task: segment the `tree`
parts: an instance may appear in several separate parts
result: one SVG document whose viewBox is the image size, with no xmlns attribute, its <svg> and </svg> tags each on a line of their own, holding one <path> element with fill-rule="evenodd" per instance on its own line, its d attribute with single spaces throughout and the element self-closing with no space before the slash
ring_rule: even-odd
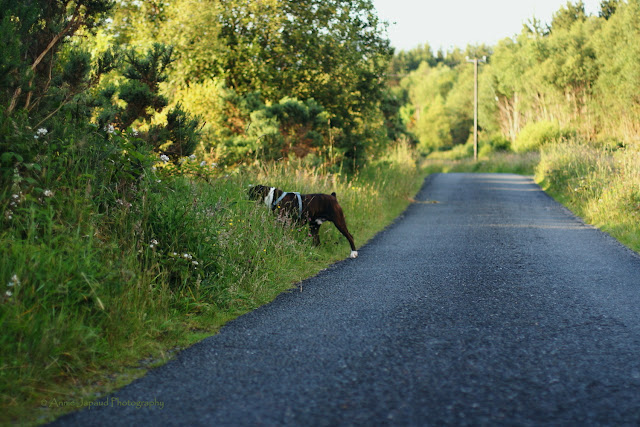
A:
<svg viewBox="0 0 640 427">
<path fill-rule="evenodd" d="M 567 1 L 566 5 L 553 14 L 551 26 L 551 32 L 560 29 L 569 29 L 576 22 L 583 22 L 587 17 L 586 15 L 583 1 L 580 0 L 574 4 L 571 1 Z"/>
<path fill-rule="evenodd" d="M 395 81 L 398 81 L 408 73 L 417 69 L 424 62 L 432 67 L 436 65 L 436 60 L 430 47 L 427 43 L 410 50 L 406 51 L 403 50 L 395 53 L 389 64 L 389 77 Z"/>
<path fill-rule="evenodd" d="M 363 138 L 361 122 L 377 107 L 383 96 L 384 82 L 382 78 L 392 51 L 386 38 L 382 37 L 382 26 L 375 14 L 372 2 L 368 0 L 347 1 L 343 0 L 273 0 L 261 2 L 234 1 L 223 11 L 220 35 L 227 50 L 222 60 L 226 84 L 240 94 L 259 91 L 266 102 L 274 102 L 287 96 L 302 99 L 313 98 L 330 113 L 334 125 L 344 130 L 344 136 L 338 143 L 345 146 L 352 146 Z"/>
<path fill-rule="evenodd" d="M 98 122 L 101 128 L 111 127 L 124 131 L 137 122 L 149 122 L 153 115 L 163 110 L 168 104 L 167 98 L 159 93 L 159 85 L 166 80 L 166 71 L 172 62 L 173 48 L 155 43 L 145 56 L 140 56 L 133 49 L 125 52 L 122 74 L 125 79 L 120 85 L 108 84 L 99 94 L 98 105 L 102 107 L 98 117 Z M 177 163 L 180 158 L 192 154 L 195 149 L 199 135 L 199 120 L 191 117 L 178 105 L 168 112 L 166 124 L 157 124 L 150 126 L 148 130 L 141 138 L 147 141 L 156 152 L 166 155 L 172 160 Z"/>
<path fill-rule="evenodd" d="M 451 129 L 449 121 L 447 117 L 444 101 L 441 95 L 437 95 L 429 105 L 423 109 L 416 123 L 415 130 L 419 140 L 418 148 L 424 153 L 428 153 L 432 151 L 446 149 L 452 147 Z"/>
<path fill-rule="evenodd" d="M 102 20 L 113 5 L 112 0 L 36 0 L 28 2 L 17 2 L 10 0 L 0 0 L 0 33 L 2 37 L 3 53 L 0 57 L 0 73 L 3 77 L 0 81 L 0 95 L 7 114 L 11 114 L 17 109 L 31 110 L 52 88 L 54 69 L 60 65 L 60 58 L 57 54 L 63 46 L 71 41 L 71 37 L 81 29 L 91 30 Z M 62 76 L 72 78 L 71 83 L 77 83 L 82 79 L 77 72 L 67 73 Z M 86 72 L 88 67 L 79 64 L 80 56 L 75 56 L 71 59 Z M 62 80 L 57 82 L 59 87 L 69 81 Z"/>
<path fill-rule="evenodd" d="M 598 16 L 603 18 L 607 20 L 613 16 L 617 9 L 620 5 L 620 0 L 602 0 L 600 6 L 600 10 Z"/>
<path fill-rule="evenodd" d="M 594 47 L 600 71 L 595 87 L 596 95 L 594 103 L 603 126 L 607 134 L 627 141 L 638 141 L 640 132 L 640 96 L 640 65 L 637 60 L 640 55 L 640 0 L 630 0 L 626 3 L 621 3 L 614 13 L 604 24 L 601 31 L 594 35 Z"/>
<path fill-rule="evenodd" d="M 372 122 L 380 119 L 379 107 L 385 96 L 384 74 L 392 54 L 388 39 L 384 37 L 385 25 L 378 20 L 371 0 L 265 0 L 257 2 L 238 0 L 180 0 L 166 3 L 155 1 L 157 12 L 151 14 L 136 0 L 119 0 L 127 11 L 119 11 L 114 19 L 113 31 L 123 33 L 118 37 L 132 45 L 141 34 L 174 44 L 179 50 L 179 55 L 170 72 L 170 94 L 191 86 L 219 87 L 206 83 L 212 80 L 224 82 L 224 87 L 240 97 L 259 95 L 261 103 L 274 104 L 287 97 L 303 100 L 313 99 L 331 115 L 332 126 L 341 129 L 335 136 L 335 143 L 344 149 L 348 158 L 364 155 L 367 148 L 379 143 L 380 134 L 372 131 Z M 136 24 L 152 18 L 157 22 L 159 27 L 154 36 L 135 27 L 147 28 L 149 24 Z"/>
</svg>

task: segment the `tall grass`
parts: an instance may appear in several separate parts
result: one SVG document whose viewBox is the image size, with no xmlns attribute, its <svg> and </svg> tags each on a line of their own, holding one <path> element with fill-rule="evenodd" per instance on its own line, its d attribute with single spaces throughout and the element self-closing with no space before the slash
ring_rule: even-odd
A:
<svg viewBox="0 0 640 427">
<path fill-rule="evenodd" d="M 466 172 L 489 173 L 512 173 L 526 175 L 533 175 L 540 158 L 539 153 L 535 152 L 523 153 L 519 154 L 506 151 L 496 151 L 484 156 L 480 156 L 478 162 L 469 157 L 460 159 L 432 158 L 431 156 L 421 162 L 421 168 L 430 173 L 443 172 Z"/>
<path fill-rule="evenodd" d="M 138 165 L 122 176 L 118 167 L 98 172 L 92 159 L 105 157 L 86 148 L 64 159 L 64 166 L 51 176 L 52 164 L 34 176 L 37 185 L 13 185 L 2 193 L 4 224 L 0 237 L 0 402 L 0 423 L 42 421 L 71 408 L 46 403 L 78 400 L 109 389 L 136 376 L 140 360 L 153 354 L 152 360 L 162 360 L 168 350 L 215 332 L 225 321 L 273 299 L 279 293 L 351 253 L 347 241 L 329 222 L 320 229 L 321 246 L 313 247 L 307 228 L 279 220 L 264 206 L 247 200 L 247 185 L 260 183 L 298 192 L 336 192 L 358 248 L 390 222 L 407 206 L 411 197 L 418 191 L 423 176 L 415 164 L 415 152 L 401 144 L 350 177 L 308 167 L 295 161 L 261 165 L 233 171 L 221 171 L 192 162 L 180 168 L 190 173 L 176 173 L 176 167 L 147 167 L 141 176 Z M 126 159 L 133 151 L 121 150 Z"/>
<path fill-rule="evenodd" d="M 635 147 L 613 150 L 601 148 L 574 140 L 570 142 L 552 144 L 543 149 L 540 162 L 536 170 L 536 179 L 544 189 L 588 222 L 609 233 L 623 243 L 636 251 L 640 251 L 640 153 Z"/>
</svg>

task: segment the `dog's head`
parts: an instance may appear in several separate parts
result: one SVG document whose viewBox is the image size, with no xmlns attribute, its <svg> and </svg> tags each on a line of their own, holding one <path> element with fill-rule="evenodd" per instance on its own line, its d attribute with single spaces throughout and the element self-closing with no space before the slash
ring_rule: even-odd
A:
<svg viewBox="0 0 640 427">
<path fill-rule="evenodd" d="M 254 185 L 249 187 L 248 192 L 248 196 L 250 200 L 259 200 L 261 201 L 265 199 L 268 195 L 271 187 L 269 187 L 261 185 Z"/>
<path fill-rule="evenodd" d="M 250 185 L 248 189 L 248 196 L 250 200 L 260 200 L 264 198 L 267 194 L 268 191 L 268 187 L 261 185 Z"/>
</svg>

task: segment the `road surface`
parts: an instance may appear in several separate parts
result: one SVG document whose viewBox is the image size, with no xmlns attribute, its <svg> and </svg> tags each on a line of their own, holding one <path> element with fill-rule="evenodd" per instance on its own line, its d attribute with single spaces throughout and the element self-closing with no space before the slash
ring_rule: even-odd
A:
<svg viewBox="0 0 640 427">
<path fill-rule="evenodd" d="M 194 425 L 217 426 L 256 425 L 330 426 L 339 425 L 640 425 L 640 258 L 603 233 L 583 223 L 550 198 L 527 177 L 503 174 L 436 174 L 428 179 L 414 202 L 396 222 L 361 248 L 358 259 L 342 261 L 301 284 L 303 289 L 282 294 L 275 301 L 227 324 L 219 333 L 178 354 L 177 358 L 103 400 L 106 405 L 59 418 L 58 425 Z"/>
</svg>

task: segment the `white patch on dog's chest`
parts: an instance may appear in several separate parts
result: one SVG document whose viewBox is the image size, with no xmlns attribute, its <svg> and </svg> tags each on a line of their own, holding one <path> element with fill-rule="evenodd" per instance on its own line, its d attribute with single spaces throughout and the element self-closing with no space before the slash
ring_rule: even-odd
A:
<svg viewBox="0 0 640 427">
<path fill-rule="evenodd" d="M 326 221 L 326 219 L 320 218 L 316 219 L 315 220 L 316 224 L 318 225 L 322 225 L 322 223 Z"/>
<path fill-rule="evenodd" d="M 267 196 L 264 199 L 264 204 L 270 208 L 273 202 L 275 187 L 271 187 L 269 192 Z"/>
</svg>

